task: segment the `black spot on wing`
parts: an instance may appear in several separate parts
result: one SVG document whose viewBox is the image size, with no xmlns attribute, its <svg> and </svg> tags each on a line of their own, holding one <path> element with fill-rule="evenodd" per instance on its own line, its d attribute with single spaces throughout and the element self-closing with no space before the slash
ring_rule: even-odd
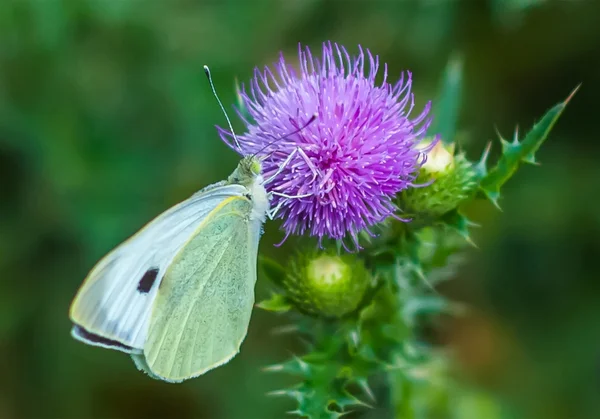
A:
<svg viewBox="0 0 600 419">
<path fill-rule="evenodd" d="M 74 333 L 81 338 L 86 341 L 92 344 L 101 345 L 112 348 L 128 351 L 133 351 L 134 348 L 123 344 L 117 341 L 106 338 L 88 331 L 79 325 L 74 325 Z"/>
<path fill-rule="evenodd" d="M 145 273 L 139 282 L 137 288 L 138 291 L 145 294 L 149 292 L 156 280 L 159 271 L 158 268 L 152 268 L 145 272 Z"/>
</svg>

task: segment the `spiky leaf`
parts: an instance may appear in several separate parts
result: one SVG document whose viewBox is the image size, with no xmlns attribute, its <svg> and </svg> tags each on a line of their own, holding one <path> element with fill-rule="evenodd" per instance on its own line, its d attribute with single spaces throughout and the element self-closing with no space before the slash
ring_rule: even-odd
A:
<svg viewBox="0 0 600 419">
<path fill-rule="evenodd" d="M 480 188 L 487 197 L 497 206 L 500 193 L 500 189 L 514 174 L 522 162 L 535 164 L 535 153 L 546 139 L 550 131 L 564 110 L 566 106 L 577 90 L 577 87 L 569 96 L 566 100 L 556 105 L 548 111 L 537 124 L 536 123 L 521 142 L 518 138 L 518 129 L 515 133 L 514 141 L 509 142 L 500 137 L 502 145 L 502 154 L 496 165 L 486 173 L 485 166 L 485 159 L 482 159 L 484 167 L 480 167 L 480 173 L 483 177 L 480 184 Z"/>
<path fill-rule="evenodd" d="M 361 376 L 356 377 L 351 363 L 347 364 L 341 363 L 337 356 L 320 359 L 310 359 L 314 358 L 320 358 L 323 353 L 313 352 L 309 355 L 301 358 L 295 357 L 283 363 L 267 367 L 266 371 L 282 372 L 302 377 L 302 382 L 290 388 L 271 392 L 270 395 L 292 397 L 297 403 L 297 408 L 290 412 L 303 418 L 314 419 L 329 419 L 338 418 L 348 413 L 353 407 L 364 406 L 369 406 L 346 389 L 351 384 L 356 384 L 362 389 L 361 382 L 366 382 L 366 378 Z"/>
<path fill-rule="evenodd" d="M 284 362 L 279 364 L 275 364 L 264 368 L 263 370 L 267 372 L 282 372 L 288 374 L 305 378 L 309 378 L 313 372 L 313 367 L 308 362 L 304 361 L 301 357 L 293 356 L 292 358 Z"/>
<path fill-rule="evenodd" d="M 469 227 L 477 226 L 477 224 L 471 221 L 457 210 L 449 212 L 442 217 L 441 222 L 446 226 L 456 232 L 462 237 L 469 243 L 474 246 L 475 245 L 470 236 Z"/>
</svg>

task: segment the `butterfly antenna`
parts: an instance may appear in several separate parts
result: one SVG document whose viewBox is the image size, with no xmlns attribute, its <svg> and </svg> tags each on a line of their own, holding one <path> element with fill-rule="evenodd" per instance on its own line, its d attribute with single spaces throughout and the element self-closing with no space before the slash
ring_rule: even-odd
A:
<svg viewBox="0 0 600 419">
<path fill-rule="evenodd" d="M 317 117 L 317 114 L 313 114 L 309 120 L 303 125 L 295 130 L 275 139 L 268 143 L 258 151 L 253 155 L 255 155 L 259 154 L 267 148 L 272 145 L 276 142 L 284 139 L 301 131 L 311 124 L 311 123 L 315 121 Z"/>
<path fill-rule="evenodd" d="M 233 129 L 231 122 L 225 109 L 217 94 L 216 90 L 213 83 L 209 67 L 206 65 L 203 66 L 206 75 L 208 79 L 212 92 L 218 103 L 225 117 L 230 130 L 234 140 L 236 147 L 241 151 L 241 147 L 238 139 Z"/>
</svg>

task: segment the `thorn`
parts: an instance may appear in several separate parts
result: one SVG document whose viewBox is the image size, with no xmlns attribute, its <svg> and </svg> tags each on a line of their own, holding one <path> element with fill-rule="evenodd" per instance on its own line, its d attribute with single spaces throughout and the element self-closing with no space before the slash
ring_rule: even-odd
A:
<svg viewBox="0 0 600 419">
<path fill-rule="evenodd" d="M 479 249 L 478 245 L 475 243 L 469 235 L 465 236 L 464 237 L 468 244 L 469 244 L 474 247 L 474 248 Z"/>
<path fill-rule="evenodd" d="M 500 138 L 501 146 L 502 144 L 502 149 L 503 153 L 505 153 L 510 150 L 510 148 L 514 145 L 503 138 Z"/>
<path fill-rule="evenodd" d="M 499 194 L 500 193 L 491 191 L 485 190 L 484 191 L 485 194 L 488 198 L 498 210 L 502 211 L 502 210 L 498 203 Z"/>
<path fill-rule="evenodd" d="M 474 222 L 465 217 L 466 223 L 467 226 L 476 228 L 480 228 L 481 226 L 481 224 Z"/>
<path fill-rule="evenodd" d="M 356 381 L 359 386 L 363 391 L 369 398 L 372 402 L 376 402 L 376 399 L 374 394 L 368 383 L 367 379 L 362 378 L 364 379 L 360 379 Z"/>
<path fill-rule="evenodd" d="M 437 294 L 437 291 L 434 286 L 426 277 L 424 273 L 420 267 L 414 270 L 422 281 L 430 290 L 436 292 Z"/>
<path fill-rule="evenodd" d="M 519 126 L 517 125 L 515 129 L 515 131 L 513 139 L 513 145 L 519 145 Z"/>
<path fill-rule="evenodd" d="M 485 162 L 487 162 L 488 157 L 491 150 L 492 144 L 491 140 L 487 145 L 480 161 Z"/>
<path fill-rule="evenodd" d="M 284 396 L 288 394 L 288 391 L 286 390 L 274 390 L 276 391 L 271 391 L 266 393 L 267 396 L 271 397 L 275 397 Z"/>
<path fill-rule="evenodd" d="M 267 366 L 262 368 L 261 371 L 264 372 L 278 372 L 284 370 L 284 366 L 280 364 L 275 364 L 273 365 Z"/>
<path fill-rule="evenodd" d="M 535 157 L 532 153 L 531 155 L 526 156 L 521 159 L 524 163 L 531 164 L 536 166 L 540 166 L 540 162 L 539 164 L 535 159 Z"/>
<path fill-rule="evenodd" d="M 475 242 L 474 242 L 470 236 L 469 232 L 467 229 L 461 230 L 463 229 L 453 228 L 453 230 L 457 232 L 467 243 L 476 248 L 478 248 L 478 247 Z"/>
<path fill-rule="evenodd" d="M 372 409 L 374 408 L 374 406 L 368 403 L 357 398 L 355 398 L 356 404 L 360 406 L 366 407 Z"/>
<path fill-rule="evenodd" d="M 492 144 L 491 140 L 487 145 L 479 161 L 475 166 L 475 170 L 483 177 L 487 174 L 487 160 L 489 157 L 490 152 Z"/>
<path fill-rule="evenodd" d="M 298 364 L 302 373 L 306 373 L 310 371 L 310 365 L 301 358 L 296 355 L 293 355 L 293 358 Z"/>
<path fill-rule="evenodd" d="M 580 84 L 576 86 L 574 90 L 571 92 L 567 98 L 563 103 L 565 105 L 567 105 L 580 88 L 582 84 L 581 82 Z"/>
<path fill-rule="evenodd" d="M 336 400 L 336 404 L 343 408 L 345 414 L 349 413 L 348 407 L 357 406 L 361 406 L 371 408 L 373 408 L 373 406 L 354 396 L 346 390 L 345 393 L 346 399 Z"/>
<path fill-rule="evenodd" d="M 496 126 L 498 125 L 494 125 L 494 129 L 497 135 L 500 140 L 503 140 L 503 137 L 499 130 L 500 129 Z"/>
<path fill-rule="evenodd" d="M 286 325 L 275 327 L 271 329 L 270 334 L 273 335 L 281 335 L 293 333 L 297 332 L 299 330 L 298 326 L 293 324 L 288 324 L 290 325 Z"/>
</svg>

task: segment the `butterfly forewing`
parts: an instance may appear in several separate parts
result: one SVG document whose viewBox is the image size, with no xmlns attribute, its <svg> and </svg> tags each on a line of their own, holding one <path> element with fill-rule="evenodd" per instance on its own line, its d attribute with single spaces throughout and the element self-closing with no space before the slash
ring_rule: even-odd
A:
<svg viewBox="0 0 600 419">
<path fill-rule="evenodd" d="M 139 352 L 143 347 L 146 340 L 152 306 L 161 281 L 169 265 L 175 256 L 194 233 L 200 224 L 216 207 L 229 198 L 242 196 L 248 190 L 240 185 L 215 185 L 195 194 L 187 200 L 164 212 L 148 224 L 141 230 L 98 262 L 86 278 L 71 307 L 70 316 L 75 326 L 73 336 L 89 344 L 113 348 L 129 352 Z M 111 340 L 117 343 L 111 345 Z"/>
</svg>

